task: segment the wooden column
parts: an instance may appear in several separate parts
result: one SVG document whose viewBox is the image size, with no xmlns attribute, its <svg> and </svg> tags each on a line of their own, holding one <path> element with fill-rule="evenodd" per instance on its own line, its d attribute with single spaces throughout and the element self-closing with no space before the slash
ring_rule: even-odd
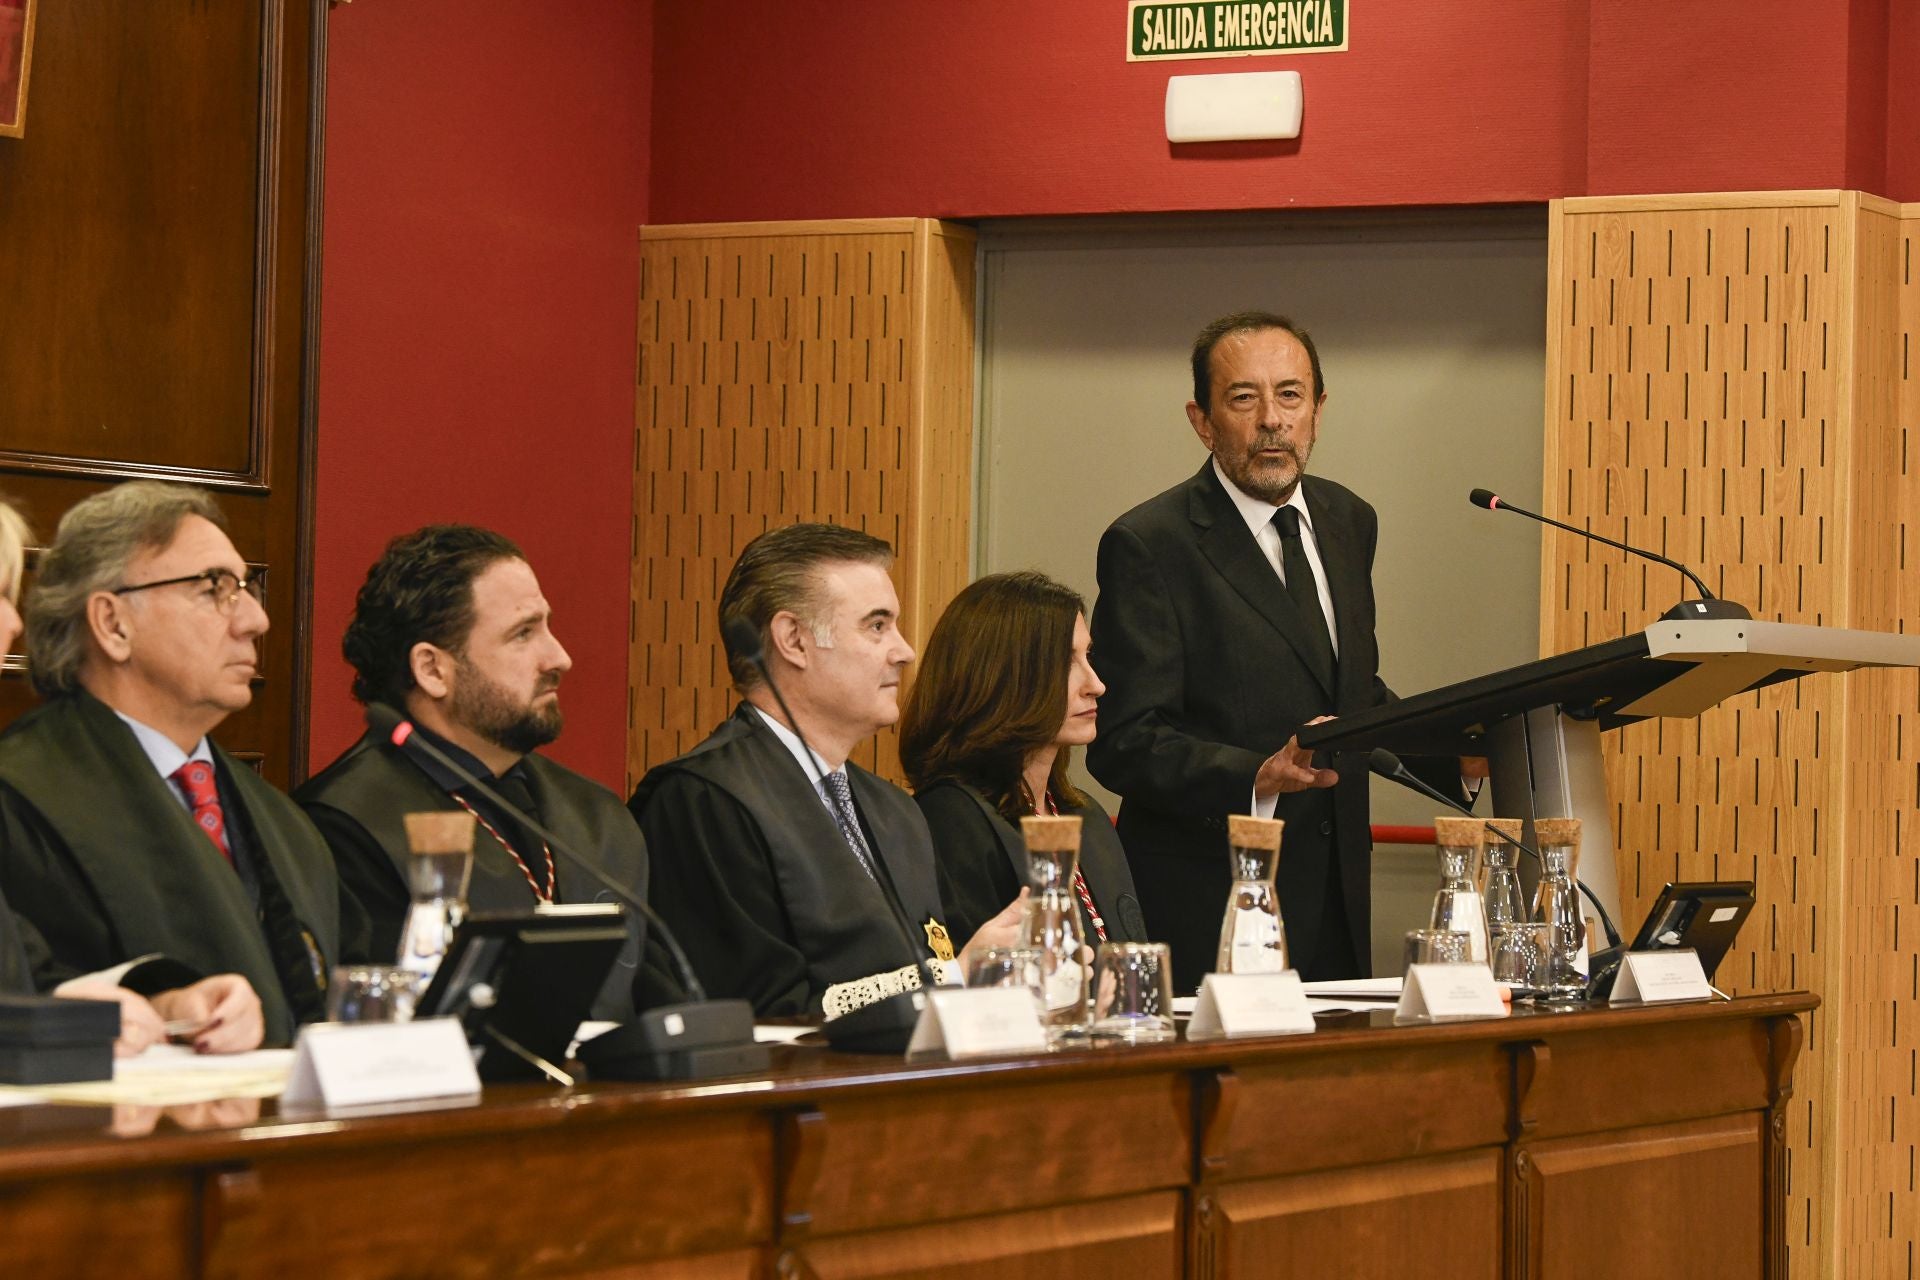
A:
<svg viewBox="0 0 1920 1280">
<path fill-rule="evenodd" d="M 901 218 L 854 221 L 663 226 L 642 229 L 627 775 L 631 787 L 648 768 L 695 745 L 729 713 L 734 701 L 717 632 L 717 597 L 735 557 L 751 538 L 777 524 L 816 519 L 860 528 L 894 544 L 905 635 L 917 645 L 969 574 L 972 467 L 974 242 L 971 230 L 930 220 Z M 898 775 L 891 732 L 858 754 L 860 764 Z"/>
<path fill-rule="evenodd" d="M 1913 260 L 1920 211 L 1858 193 L 1827 191 L 1555 201 L 1551 219 L 1545 501 L 1546 513 L 1693 564 L 1718 593 L 1749 605 L 1757 618 L 1898 632 L 1919 624 L 1920 402 L 1911 367 L 1920 296 Z M 1920 683 L 1910 671 L 1817 676 L 1731 701 L 1696 721 L 1646 722 L 1608 736 L 1607 754 L 1627 928 L 1668 880 L 1753 878 L 1760 904 L 1718 980 L 1731 991 L 1807 988 L 1822 996 L 1787 1118 L 1788 1248 L 1796 1275 L 1903 1274 L 1920 1233 L 1920 1199 L 1912 1175 L 1920 1129 L 1915 1066 L 1920 1036 Z M 1553 533 L 1542 552 L 1542 652 L 1558 652 L 1642 628 L 1680 594 L 1677 574 Z"/>
</svg>

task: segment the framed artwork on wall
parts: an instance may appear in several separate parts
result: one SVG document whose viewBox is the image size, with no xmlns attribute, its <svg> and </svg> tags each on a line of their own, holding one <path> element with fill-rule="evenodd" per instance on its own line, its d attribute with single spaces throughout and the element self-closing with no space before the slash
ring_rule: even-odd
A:
<svg viewBox="0 0 1920 1280">
<path fill-rule="evenodd" d="M 19 137 L 23 135 L 35 12 L 38 0 L 0 0 L 0 136 Z"/>
</svg>

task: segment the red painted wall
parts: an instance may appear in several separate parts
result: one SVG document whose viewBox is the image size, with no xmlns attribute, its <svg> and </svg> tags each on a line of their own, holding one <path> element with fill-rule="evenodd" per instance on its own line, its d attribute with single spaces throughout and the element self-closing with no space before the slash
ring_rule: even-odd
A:
<svg viewBox="0 0 1920 1280">
<path fill-rule="evenodd" d="M 1888 24 L 1887 83 L 1887 147 L 1885 195 L 1904 201 L 1920 201 L 1920 5 L 1906 0 L 1893 0 Z"/>
<path fill-rule="evenodd" d="M 317 488 L 312 768 L 323 767 L 360 732 L 338 643 L 366 568 L 392 536 L 431 521 L 462 520 L 501 529 L 525 546 L 576 665 L 562 691 L 569 726 L 552 754 L 617 789 L 623 785 L 637 248 L 647 197 L 652 8 L 650 0 L 558 0 L 522 5 L 475 5 L 462 0 L 365 0 L 330 12 Z"/>
<path fill-rule="evenodd" d="M 1676 4 L 1669 0 L 1571 0 L 1490 8 L 1481 0 L 1352 0 L 1350 50 L 1333 55 L 1127 64 L 1121 0 L 980 0 L 954 7 L 862 0 L 803 6 L 780 0 L 661 4 L 657 14 L 650 216 L 654 222 L 917 214 L 965 217 L 1153 211 L 1530 201 L 1579 194 L 1883 185 L 1889 149 L 1905 151 L 1900 198 L 1920 199 L 1912 180 L 1915 133 L 1890 131 L 1885 44 L 1889 13 L 1912 8 L 1905 0 L 1763 0 Z M 1162 103 L 1169 75 L 1294 67 L 1304 76 L 1304 135 L 1295 143 L 1173 148 L 1164 139 Z M 1894 83 L 1916 79 L 1912 60 Z"/>
</svg>

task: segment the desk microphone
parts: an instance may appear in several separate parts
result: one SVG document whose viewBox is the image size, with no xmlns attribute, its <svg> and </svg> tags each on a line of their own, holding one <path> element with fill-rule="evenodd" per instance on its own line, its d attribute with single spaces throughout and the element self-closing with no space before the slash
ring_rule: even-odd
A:
<svg viewBox="0 0 1920 1280">
<path fill-rule="evenodd" d="M 905 1054 L 925 999 L 921 992 L 906 990 L 824 1022 L 821 1031 L 831 1047 L 850 1052 Z M 808 770 L 822 795 L 826 794 L 825 780 L 818 763 L 767 664 L 760 630 L 743 617 L 734 617 L 722 627 L 728 653 L 752 665 L 776 701 L 788 727 L 801 742 Z M 915 939 L 911 923 L 885 880 L 875 851 L 874 879 L 894 924 L 918 966 L 924 988 L 929 989 L 939 985 L 924 948 Z"/>
<path fill-rule="evenodd" d="M 1470 817 L 1474 816 L 1471 809 L 1413 774 L 1394 753 L 1384 748 L 1374 748 L 1369 757 L 1369 769 L 1377 775 L 1405 786 Z M 1571 879 L 1597 912 L 1612 949 L 1620 948 L 1621 939 L 1606 909 L 1578 876 Z M 1485 830 L 1534 859 L 1536 863 L 1542 861 L 1537 851 L 1490 824 Z"/>
<path fill-rule="evenodd" d="M 1737 603 L 1718 599 L 1690 568 L 1672 559 L 1512 505 L 1488 489 L 1474 488 L 1468 497 L 1472 504 L 1493 511 L 1508 511 L 1672 568 L 1692 582 L 1699 591 L 1701 599 L 1689 602 L 1684 599 L 1661 615 L 1661 620 L 1749 619 L 1753 616 L 1747 608 Z"/>
<path fill-rule="evenodd" d="M 613 897 L 649 923 L 664 946 L 692 1002 L 660 1006 L 640 1013 L 638 1020 L 581 1044 L 581 1059 L 601 1078 L 691 1079 L 764 1070 L 770 1063 L 769 1050 L 753 1041 L 752 1007 L 744 1000 L 709 1001 L 695 970 L 667 924 L 635 893 L 456 760 L 416 732 L 414 723 L 386 703 L 374 702 L 366 706 L 366 723 L 424 772 L 427 760 L 452 773 L 461 783 L 513 817 L 568 862 L 604 887 Z"/>
</svg>

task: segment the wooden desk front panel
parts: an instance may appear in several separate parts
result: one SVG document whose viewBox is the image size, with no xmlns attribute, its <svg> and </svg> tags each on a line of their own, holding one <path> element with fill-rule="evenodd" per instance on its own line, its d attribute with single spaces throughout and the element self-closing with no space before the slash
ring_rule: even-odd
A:
<svg viewBox="0 0 1920 1280">
<path fill-rule="evenodd" d="M 1763 1276 L 1766 1234 L 1762 1173 L 1765 1155 L 1763 1115 L 1749 1112 L 1710 1119 L 1532 1143 L 1516 1153 L 1516 1213 L 1523 1276 L 1709 1276 L 1720 1278 Z"/>
<path fill-rule="evenodd" d="M 1413 1160 L 1225 1185 L 1202 1194 L 1195 1209 L 1193 1275 L 1200 1280 L 1258 1276 L 1419 1276 L 1437 1280 L 1492 1280 L 1500 1275 L 1504 1152 L 1496 1148 L 1424 1160 Z"/>
<path fill-rule="evenodd" d="M 1185 1073 L 1170 1071 L 1071 1078 L 1034 1085 L 1001 1078 L 990 1086 L 833 1099 L 820 1105 L 824 1126 L 818 1176 L 791 1197 L 809 1213 L 814 1236 L 1080 1202 L 1131 1193 L 1185 1187 L 1191 1175 L 1191 1095 Z"/>
<path fill-rule="evenodd" d="M 191 1180 L 154 1174 L 57 1178 L 41 1182 L 0 1184 L 0 1272 L 19 1277 L 112 1276 L 119 1280 L 170 1280 L 194 1275 L 197 1200 Z"/>
<path fill-rule="evenodd" d="M 1507 1140 L 1512 1068 L 1507 1050 L 1488 1041 L 1430 1045 L 1410 1039 L 1374 1052 L 1300 1056 L 1233 1070 L 1237 1079 L 1215 1167 L 1216 1176 L 1233 1179 L 1280 1175 L 1396 1159 L 1414 1151 L 1422 1155 L 1500 1146 Z"/>
<path fill-rule="evenodd" d="M 775 1275 L 784 1280 L 872 1280 L 882 1277 L 940 1276 L 943 1280 L 1089 1280 L 1170 1278 L 1182 1275 L 1181 1221 L 1185 1196 L 1172 1190 L 1147 1194 L 803 1242 L 775 1258 Z M 972 1171 L 957 1165 L 948 1171 L 959 1192 L 976 1179 Z"/>
<path fill-rule="evenodd" d="M 1730 1021 L 1721 1023 L 1647 1026 L 1630 1036 L 1579 1036 L 1555 1046 L 1534 1079 L 1526 1100 L 1532 1135 L 1542 1137 L 1633 1127 L 1738 1111 L 1762 1111 L 1770 1105 L 1770 1052 L 1766 1030 L 1762 1024 Z"/>
<path fill-rule="evenodd" d="M 628 1269 L 649 1261 L 702 1255 L 711 1274 L 755 1275 L 757 1248 L 772 1238 L 773 1134 L 761 1116 L 736 1112 L 651 1123 L 593 1124 L 438 1141 L 430 1139 L 291 1159 L 263 1158 L 248 1168 L 210 1176 L 206 1183 L 206 1274 L 210 1277 L 329 1275 L 378 1276 L 576 1274 Z"/>
</svg>

